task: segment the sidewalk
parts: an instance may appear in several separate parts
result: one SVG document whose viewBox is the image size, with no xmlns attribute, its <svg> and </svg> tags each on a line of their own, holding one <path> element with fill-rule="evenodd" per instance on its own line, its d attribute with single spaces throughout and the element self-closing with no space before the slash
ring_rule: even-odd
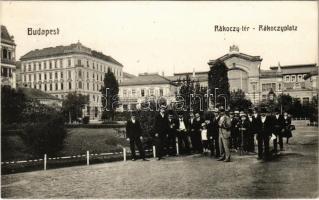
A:
<svg viewBox="0 0 319 200">
<path fill-rule="evenodd" d="M 2 198 L 9 198 L 302 198 L 318 197 L 318 157 L 317 153 L 318 141 L 318 129 L 313 127 L 299 126 L 293 134 L 294 136 L 290 141 L 291 145 L 285 145 L 286 150 L 274 161 L 265 163 L 256 160 L 256 155 L 243 156 L 233 155 L 231 163 L 220 162 L 210 158 L 197 155 L 174 157 L 170 157 L 160 161 L 152 160 L 148 162 L 139 161 L 116 162 L 43 171 L 39 171 L 2 176 Z"/>
</svg>

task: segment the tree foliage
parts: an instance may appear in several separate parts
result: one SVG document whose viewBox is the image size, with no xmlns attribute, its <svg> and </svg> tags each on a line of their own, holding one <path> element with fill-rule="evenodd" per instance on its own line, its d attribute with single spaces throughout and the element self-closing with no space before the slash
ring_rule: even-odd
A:
<svg viewBox="0 0 319 200">
<path fill-rule="evenodd" d="M 23 116 L 22 114 L 27 104 L 27 100 L 23 92 L 20 90 L 13 89 L 9 86 L 2 86 L 1 89 L 1 123 L 3 124 L 18 123 L 22 121 L 23 120 Z"/>
<path fill-rule="evenodd" d="M 71 92 L 73 93 L 68 93 L 68 94 L 62 104 L 62 109 L 66 120 L 72 122 L 76 120 L 81 117 L 82 117 L 83 113 L 82 112 L 83 108 L 89 103 L 89 97 L 86 95 L 78 94 L 75 92 Z"/>
<path fill-rule="evenodd" d="M 119 100 L 118 96 L 119 90 L 119 85 L 113 73 L 109 68 L 108 71 L 105 75 L 104 80 L 104 84 L 101 89 L 100 91 L 102 94 L 102 101 L 103 111 L 102 118 L 103 120 L 110 119 L 114 119 L 114 112 L 118 106 L 118 102 Z"/>
<path fill-rule="evenodd" d="M 211 94 L 212 92 L 215 96 L 215 88 L 219 88 L 216 91 L 216 96 L 223 95 L 226 97 L 227 102 L 229 102 L 230 97 L 229 84 L 228 77 L 227 73 L 228 71 L 227 67 L 224 62 L 220 60 L 216 60 L 212 67 L 211 67 L 209 72 L 208 75 L 208 83 Z M 218 104 L 223 105 L 224 103 L 222 98 L 216 98 Z"/>
<path fill-rule="evenodd" d="M 231 109 L 235 109 L 242 110 L 242 111 L 246 110 L 252 106 L 252 102 L 248 99 L 246 97 L 244 91 L 243 91 L 239 89 L 235 91 L 232 91 L 230 94 L 230 107 Z"/>
</svg>

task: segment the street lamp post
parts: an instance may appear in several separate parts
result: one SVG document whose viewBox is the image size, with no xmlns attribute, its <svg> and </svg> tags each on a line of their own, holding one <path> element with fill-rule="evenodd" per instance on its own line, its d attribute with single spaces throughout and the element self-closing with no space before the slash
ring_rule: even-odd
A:
<svg viewBox="0 0 319 200">
<path fill-rule="evenodd" d="M 216 90 L 220 88 L 214 88 L 214 96 L 215 98 L 214 107 L 216 110 L 216 98 L 217 100 L 216 96 L 217 98 L 216 94 Z"/>
</svg>

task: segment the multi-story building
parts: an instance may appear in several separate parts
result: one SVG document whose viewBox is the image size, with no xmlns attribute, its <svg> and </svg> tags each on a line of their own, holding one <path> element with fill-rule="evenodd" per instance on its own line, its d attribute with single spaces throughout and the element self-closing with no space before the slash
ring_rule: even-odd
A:
<svg viewBox="0 0 319 200">
<path fill-rule="evenodd" d="M 14 37 L 10 35 L 6 27 L 2 25 L 1 26 L 1 84 L 4 85 L 8 85 L 12 87 L 12 88 L 16 88 L 16 77 L 15 72 L 16 74 L 15 57 L 15 53 L 16 45 L 14 41 Z"/>
<path fill-rule="evenodd" d="M 86 105 L 84 111 L 84 115 L 90 116 L 91 119 L 100 119 L 102 106 L 101 99 L 101 94 L 100 90 L 103 85 L 104 75 L 110 69 L 114 74 L 119 83 L 121 83 L 123 75 L 123 65 L 111 57 L 86 47 L 79 42 L 66 46 L 59 46 L 33 50 L 21 57 L 21 80 L 24 87 L 39 89 L 50 94 L 62 99 L 65 98 L 68 93 L 73 92 L 80 94 L 89 96 L 89 105 Z"/>
<path fill-rule="evenodd" d="M 251 100 L 253 104 L 257 104 L 267 99 L 270 91 L 272 91 L 277 95 L 284 93 L 298 99 L 303 103 L 309 102 L 313 96 L 318 95 L 318 82 L 316 78 L 318 73 L 318 66 L 314 64 L 289 65 L 285 66 L 273 66 L 268 70 L 264 70 L 260 69 L 262 58 L 259 56 L 252 56 L 239 52 L 239 48 L 237 46 L 233 45 L 228 53 L 218 58 L 225 63 L 228 69 L 228 76 L 230 87 L 230 91 L 240 89 L 245 92 L 247 98 Z M 207 87 L 208 83 L 208 71 L 204 72 L 197 72 L 175 73 L 174 76 L 167 77 L 173 82 L 177 82 L 178 80 L 183 79 L 188 75 L 193 80 L 198 81 L 202 87 Z M 208 61 L 209 68 L 212 68 L 217 59 Z M 308 80 L 304 79 L 308 77 Z M 218 95 L 218 88 L 217 90 L 216 89 Z"/>
<path fill-rule="evenodd" d="M 139 74 L 139 76 L 128 78 L 118 85 L 120 86 L 119 90 L 119 96 L 121 103 L 121 107 L 117 110 L 121 111 L 132 110 L 138 109 L 142 102 L 148 101 L 149 99 L 153 99 L 158 102 L 161 98 L 166 99 L 168 105 L 175 100 L 176 85 L 166 78 L 162 76 L 157 73 L 142 73 L 144 74 Z"/>
</svg>

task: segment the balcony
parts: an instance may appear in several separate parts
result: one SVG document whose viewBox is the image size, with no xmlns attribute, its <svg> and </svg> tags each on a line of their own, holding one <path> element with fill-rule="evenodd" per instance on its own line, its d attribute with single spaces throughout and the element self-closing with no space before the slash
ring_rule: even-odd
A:
<svg viewBox="0 0 319 200">
<path fill-rule="evenodd" d="M 15 65 L 15 63 L 16 63 L 14 59 L 3 59 L 5 58 L 1 59 L 1 63 L 13 65 Z"/>
</svg>

